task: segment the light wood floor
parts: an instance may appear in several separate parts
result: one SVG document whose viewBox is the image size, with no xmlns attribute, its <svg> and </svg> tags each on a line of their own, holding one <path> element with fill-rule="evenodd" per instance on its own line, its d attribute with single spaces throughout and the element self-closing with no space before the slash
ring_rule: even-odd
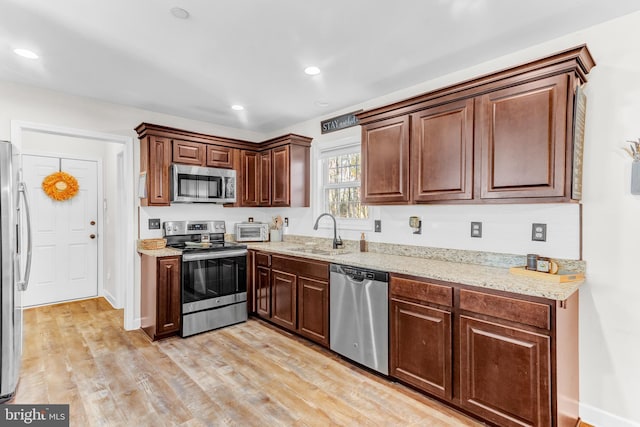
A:
<svg viewBox="0 0 640 427">
<path fill-rule="evenodd" d="M 400 385 L 387 381 L 351 365 L 330 352 L 299 338 L 290 336 L 261 321 L 256 320 L 184 339 L 172 338 L 152 344 L 141 331 L 123 331 L 123 310 L 115 310 L 103 299 L 88 300 L 25 310 L 25 344 L 20 382 L 14 403 L 70 403 L 71 426 L 153 426 L 174 425 L 193 426 L 216 425 L 261 426 L 322 426 L 333 425 L 356 426 L 476 426 L 480 424 Z"/>
</svg>

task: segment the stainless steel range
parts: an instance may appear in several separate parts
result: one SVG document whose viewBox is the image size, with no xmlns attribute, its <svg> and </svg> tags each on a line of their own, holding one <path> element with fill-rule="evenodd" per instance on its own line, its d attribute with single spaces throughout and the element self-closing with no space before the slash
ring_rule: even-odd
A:
<svg viewBox="0 0 640 427">
<path fill-rule="evenodd" d="M 163 223 L 163 233 L 168 246 L 182 250 L 181 299 L 182 306 L 180 336 L 185 337 L 247 320 L 247 310 L 246 245 L 224 242 L 225 226 L 224 221 L 171 221 Z"/>
</svg>

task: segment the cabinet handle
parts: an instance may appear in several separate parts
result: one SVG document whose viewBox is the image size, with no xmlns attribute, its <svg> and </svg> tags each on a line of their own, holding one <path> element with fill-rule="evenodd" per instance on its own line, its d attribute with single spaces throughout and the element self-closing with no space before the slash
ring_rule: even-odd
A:
<svg viewBox="0 0 640 427">
<path fill-rule="evenodd" d="M 90 234 L 90 239 L 95 239 L 96 237 L 96 235 L 94 234 Z"/>
</svg>

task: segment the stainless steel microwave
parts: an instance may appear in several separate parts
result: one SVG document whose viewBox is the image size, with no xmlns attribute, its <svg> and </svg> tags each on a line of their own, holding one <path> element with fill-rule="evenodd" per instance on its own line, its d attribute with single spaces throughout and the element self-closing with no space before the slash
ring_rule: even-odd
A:
<svg viewBox="0 0 640 427">
<path fill-rule="evenodd" d="M 236 199 L 236 170 L 191 166 L 172 164 L 170 168 L 171 180 L 171 203 L 235 203 Z"/>
<path fill-rule="evenodd" d="M 269 224 L 265 223 L 253 222 L 252 223 L 246 222 L 237 223 L 235 227 L 235 240 L 238 242 L 263 241 L 269 241 Z"/>
</svg>

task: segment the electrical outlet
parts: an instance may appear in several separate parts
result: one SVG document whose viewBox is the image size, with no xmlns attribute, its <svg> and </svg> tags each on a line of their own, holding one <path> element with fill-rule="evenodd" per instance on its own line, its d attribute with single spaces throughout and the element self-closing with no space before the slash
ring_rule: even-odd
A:
<svg viewBox="0 0 640 427">
<path fill-rule="evenodd" d="M 381 232 L 381 220 L 375 220 L 374 223 L 374 231 L 377 232 Z"/>
<path fill-rule="evenodd" d="M 547 226 L 546 224 L 538 223 L 533 223 L 532 226 L 532 241 L 542 241 L 542 242 L 546 241 L 547 230 Z"/>
<path fill-rule="evenodd" d="M 160 226 L 161 220 L 158 218 L 154 218 L 156 219 L 149 219 L 148 222 L 148 229 L 158 229 L 162 228 Z"/>
<path fill-rule="evenodd" d="M 286 217 L 284 219 L 284 227 L 288 227 L 289 225 L 289 219 L 290 218 Z"/>
<path fill-rule="evenodd" d="M 481 238 L 482 236 L 482 222 L 471 222 L 471 237 L 477 238 Z"/>
</svg>

